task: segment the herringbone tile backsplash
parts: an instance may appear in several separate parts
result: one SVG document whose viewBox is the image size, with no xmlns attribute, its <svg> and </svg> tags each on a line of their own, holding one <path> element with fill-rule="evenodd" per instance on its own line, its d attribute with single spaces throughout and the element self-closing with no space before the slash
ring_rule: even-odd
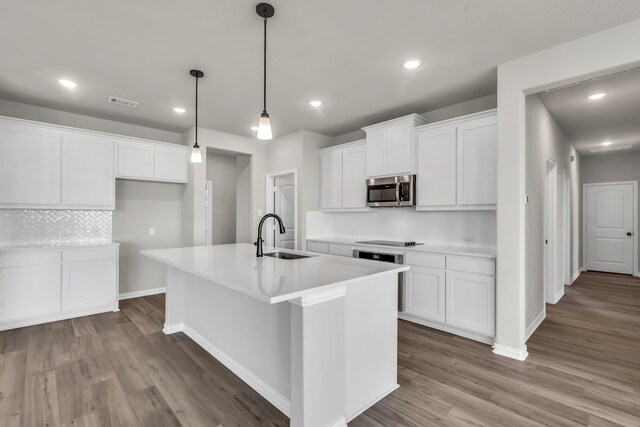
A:
<svg viewBox="0 0 640 427">
<path fill-rule="evenodd" d="M 16 245 L 41 244 L 110 242 L 112 238 L 112 212 L 95 210 L 0 210 L 0 245 Z"/>
</svg>

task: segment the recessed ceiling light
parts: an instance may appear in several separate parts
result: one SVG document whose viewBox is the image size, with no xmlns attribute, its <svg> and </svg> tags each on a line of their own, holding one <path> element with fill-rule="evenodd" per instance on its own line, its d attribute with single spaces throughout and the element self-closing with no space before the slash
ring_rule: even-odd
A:
<svg viewBox="0 0 640 427">
<path fill-rule="evenodd" d="M 608 146 L 612 145 L 613 142 L 611 141 L 606 141 L 601 144 L 603 146 Z"/>
<path fill-rule="evenodd" d="M 593 100 L 598 100 L 606 96 L 606 94 L 604 93 L 597 93 L 589 96 L 588 99 Z"/>
<path fill-rule="evenodd" d="M 74 88 L 78 85 L 76 83 L 70 80 L 66 79 L 59 79 L 58 82 L 63 86 L 70 89 Z"/>
<path fill-rule="evenodd" d="M 259 128 L 256 126 L 252 126 L 251 129 L 253 131 L 257 131 Z"/>
<path fill-rule="evenodd" d="M 314 100 L 309 102 L 310 106 L 314 107 L 318 107 L 322 105 L 322 101 L 316 100 Z"/>
<path fill-rule="evenodd" d="M 421 65 L 422 61 L 419 59 L 412 59 L 403 63 L 403 68 L 408 69 L 415 69 L 419 67 Z"/>
<path fill-rule="evenodd" d="M 174 106 L 173 111 L 177 113 L 182 114 L 186 112 L 186 109 L 181 107 L 175 107 Z"/>
</svg>

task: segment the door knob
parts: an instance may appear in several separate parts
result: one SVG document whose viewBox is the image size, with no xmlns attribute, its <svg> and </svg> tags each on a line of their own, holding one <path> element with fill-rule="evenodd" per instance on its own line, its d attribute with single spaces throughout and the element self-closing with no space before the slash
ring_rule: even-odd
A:
<svg viewBox="0 0 640 427">
<path fill-rule="evenodd" d="M 632 232 L 627 232 L 626 235 L 630 237 L 635 235 L 634 234 L 633 232 Z"/>
</svg>

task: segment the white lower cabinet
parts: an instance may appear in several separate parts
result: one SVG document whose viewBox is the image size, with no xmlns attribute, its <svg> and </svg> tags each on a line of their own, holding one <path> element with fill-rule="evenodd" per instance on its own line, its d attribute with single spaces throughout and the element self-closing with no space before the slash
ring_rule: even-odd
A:
<svg viewBox="0 0 640 427">
<path fill-rule="evenodd" d="M 85 315 L 118 310 L 118 248 L 114 246 L 63 250 L 17 251 L 0 252 L 0 330 L 10 329 Z"/>
<path fill-rule="evenodd" d="M 453 326 L 486 335 L 494 335 L 495 311 L 495 277 L 463 272 L 446 271 L 446 323 Z"/>
<path fill-rule="evenodd" d="M 429 268 L 417 266 L 411 266 L 410 274 L 406 274 L 407 280 L 405 286 L 405 311 L 411 314 L 436 321 L 445 322 L 445 270 L 433 268 Z"/>
</svg>

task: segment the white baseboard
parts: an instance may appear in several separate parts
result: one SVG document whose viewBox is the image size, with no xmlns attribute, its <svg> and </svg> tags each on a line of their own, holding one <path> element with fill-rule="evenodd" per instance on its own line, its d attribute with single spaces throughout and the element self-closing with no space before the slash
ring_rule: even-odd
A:
<svg viewBox="0 0 640 427">
<path fill-rule="evenodd" d="M 493 336 L 489 336 L 469 331 L 438 322 L 425 319 L 403 312 L 398 314 L 398 318 L 407 321 L 431 328 L 436 329 L 466 338 L 491 345 L 495 342 Z"/>
<path fill-rule="evenodd" d="M 335 421 L 329 424 L 328 427 L 347 427 L 347 422 L 344 416 L 342 417 L 341 417 Z"/>
<path fill-rule="evenodd" d="M 62 320 L 80 317 L 114 311 L 118 311 L 117 304 L 112 303 L 108 303 L 82 309 L 65 311 L 59 311 L 47 314 L 27 317 L 22 319 L 0 322 L 0 331 L 36 325 L 46 323 L 54 322 Z"/>
<path fill-rule="evenodd" d="M 511 347 L 498 344 L 493 344 L 493 353 L 502 356 L 518 360 L 523 362 L 528 356 L 528 354 L 526 345 L 519 349 Z"/>
<path fill-rule="evenodd" d="M 184 329 L 184 324 L 180 323 L 176 324 L 167 324 L 165 323 L 162 331 L 166 334 L 171 334 L 179 332 L 182 332 Z"/>
<path fill-rule="evenodd" d="M 137 291 L 122 293 L 119 294 L 119 300 L 123 300 L 128 299 L 135 298 L 152 295 L 164 293 L 166 292 L 166 287 L 157 287 L 159 288 L 148 289 Z"/>
<path fill-rule="evenodd" d="M 360 415 L 376 403 L 397 389 L 399 387 L 398 383 L 391 388 L 387 391 L 372 400 L 354 413 L 348 416 L 346 422 L 350 422 L 354 419 Z M 344 424 L 346 427 L 346 423 Z"/>
<path fill-rule="evenodd" d="M 554 295 L 552 304 L 555 304 L 559 302 L 560 300 L 564 295 L 564 287 Z"/>
<path fill-rule="evenodd" d="M 526 328 L 525 339 L 525 343 L 537 329 L 544 320 L 546 318 L 546 314 L 544 310 L 533 320 L 533 322 Z"/>
<path fill-rule="evenodd" d="M 574 273 L 570 280 L 569 286 L 570 285 L 571 285 L 577 280 L 581 273 L 581 271 L 580 269 Z"/>
<path fill-rule="evenodd" d="M 261 379 L 256 376 L 245 367 L 192 329 L 187 325 L 181 325 L 183 332 L 225 366 L 241 379 L 255 390 L 284 414 L 289 417 L 290 415 L 290 401 L 276 390 Z M 343 424 L 336 424 L 336 426 L 342 425 L 346 426 L 346 422 Z"/>
<path fill-rule="evenodd" d="M 585 267 L 580 267 L 579 271 L 580 270 L 582 272 L 586 272 L 587 270 L 587 268 Z"/>
</svg>

